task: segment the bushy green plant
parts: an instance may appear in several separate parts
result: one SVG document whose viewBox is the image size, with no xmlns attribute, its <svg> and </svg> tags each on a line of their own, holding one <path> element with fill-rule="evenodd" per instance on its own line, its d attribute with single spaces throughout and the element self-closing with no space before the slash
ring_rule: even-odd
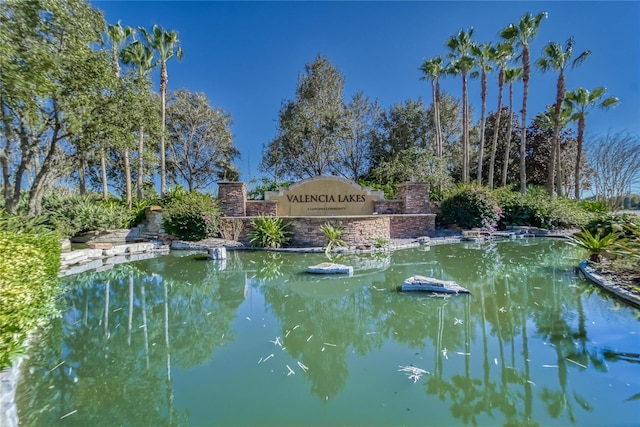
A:
<svg viewBox="0 0 640 427">
<path fill-rule="evenodd" d="M 275 191 L 282 187 L 287 187 L 292 183 L 288 181 L 278 182 L 264 177 L 260 179 L 259 183 L 252 182 L 252 187 L 247 193 L 247 198 L 250 200 L 264 200 L 265 194 L 268 191 Z"/>
<path fill-rule="evenodd" d="M 194 241 L 216 236 L 218 232 L 220 213 L 216 203 L 210 194 L 204 194 L 193 191 L 191 192 L 183 192 L 175 191 L 168 194 L 163 201 L 163 219 L 165 231 L 183 240 Z"/>
<path fill-rule="evenodd" d="M 281 218 L 273 216 L 265 216 L 261 215 L 251 221 L 252 229 L 247 235 L 252 246 L 270 248 L 279 248 L 286 245 L 290 239 L 290 232 L 287 231 L 288 225 Z"/>
<path fill-rule="evenodd" d="M 67 189 L 58 188 L 43 198 L 43 210 L 49 221 L 63 236 L 70 236 L 89 231 L 104 231 L 129 227 L 132 219 L 132 211 L 120 201 L 112 198 L 104 200 L 101 195 L 94 193 L 77 194 Z"/>
<path fill-rule="evenodd" d="M 592 234 L 589 230 L 583 228 L 581 232 L 571 238 L 571 242 L 590 251 L 590 260 L 597 263 L 601 261 L 603 255 L 612 254 L 616 247 L 622 243 L 619 233 L 613 232 L 603 235 L 599 233 Z"/>
<path fill-rule="evenodd" d="M 491 191 L 485 188 L 471 185 L 460 186 L 450 195 L 446 196 L 441 205 L 442 219 L 442 224 L 456 224 L 463 228 L 484 228 L 490 230 L 495 229 L 502 213 L 500 208 L 492 196 Z"/>
<path fill-rule="evenodd" d="M 47 231 L 42 231 L 35 233 L 28 233 L 23 230 L 15 230 L 15 225 L 3 214 L 0 218 L 0 369 L 10 365 L 12 359 L 19 355 L 28 333 L 56 312 L 56 301 L 59 291 L 59 283 L 57 276 L 60 266 L 60 246 L 57 233 Z M 29 231 L 35 231 L 34 227 Z"/>
<path fill-rule="evenodd" d="M 381 248 L 386 247 L 389 243 L 389 241 L 381 237 L 375 237 L 372 242 L 375 249 L 376 248 Z"/>
<path fill-rule="evenodd" d="M 321 226 L 320 229 L 323 233 L 327 239 L 327 243 L 325 247 L 325 254 L 329 254 L 333 249 L 339 246 L 345 246 L 348 244 L 341 238 L 344 232 L 344 230 L 341 224 L 335 226 L 329 222 L 327 222 Z"/>
<path fill-rule="evenodd" d="M 579 204 L 583 209 L 589 212 L 602 215 L 607 213 L 609 209 L 607 204 L 603 201 L 599 200 L 591 200 L 585 199 L 581 201 L 580 200 Z"/>
<path fill-rule="evenodd" d="M 502 218 L 499 223 L 500 228 L 516 225 L 542 227 L 540 228 L 567 227 L 582 227 L 594 216 L 578 202 L 565 198 L 551 198 L 543 187 L 530 186 L 525 196 L 509 187 L 504 187 L 493 191 L 493 195 L 502 210 Z"/>
<path fill-rule="evenodd" d="M 607 214 L 597 216 L 583 227 L 593 234 L 597 233 L 604 234 L 608 234 L 614 232 L 625 233 L 624 225 L 628 224 L 632 226 L 636 225 L 636 226 L 640 225 L 640 216 L 626 213 L 622 214 L 606 213 Z"/>
</svg>

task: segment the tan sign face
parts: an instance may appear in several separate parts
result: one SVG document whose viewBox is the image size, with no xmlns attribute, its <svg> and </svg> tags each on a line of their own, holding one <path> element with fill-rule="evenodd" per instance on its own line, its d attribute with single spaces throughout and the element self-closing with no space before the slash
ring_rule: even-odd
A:
<svg viewBox="0 0 640 427">
<path fill-rule="evenodd" d="M 277 216 L 330 216 L 353 215 L 371 215 L 374 211 L 374 201 L 384 199 L 383 192 L 362 187 L 348 180 L 338 177 L 317 177 L 302 181 L 274 192 L 267 192 L 264 200 L 277 201 Z"/>
</svg>

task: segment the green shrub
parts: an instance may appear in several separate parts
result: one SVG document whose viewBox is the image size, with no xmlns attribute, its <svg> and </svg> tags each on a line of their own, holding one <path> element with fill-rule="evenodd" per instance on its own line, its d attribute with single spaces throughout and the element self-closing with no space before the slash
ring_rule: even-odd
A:
<svg viewBox="0 0 640 427">
<path fill-rule="evenodd" d="M 579 205 L 585 210 L 592 213 L 604 215 L 608 212 L 608 205 L 604 201 L 598 200 L 590 200 L 586 199 L 579 202 Z"/>
<path fill-rule="evenodd" d="M 502 218 L 499 224 L 500 228 L 518 225 L 546 228 L 561 227 L 582 227 L 592 219 L 593 215 L 578 202 L 565 198 L 558 198 L 552 199 L 544 188 L 532 186 L 528 188 L 526 197 L 509 187 L 504 187 L 493 191 L 493 195 L 502 210 Z"/>
<path fill-rule="evenodd" d="M 593 219 L 584 226 L 590 233 L 595 234 L 597 233 L 603 235 L 615 232 L 622 233 L 630 237 L 628 232 L 629 228 L 625 229 L 625 225 L 629 225 L 631 227 L 636 226 L 640 226 L 640 216 L 633 214 L 620 214 L 609 213 L 602 215 L 600 215 Z"/>
<path fill-rule="evenodd" d="M 57 276 L 60 266 L 60 246 L 57 233 L 48 231 L 32 234 L 19 231 L 6 231 L 14 225 L 7 226 L 7 219 L 4 215 L 0 220 L 0 369 L 11 364 L 11 360 L 20 354 L 24 342 L 31 331 L 56 312 L 56 301 L 59 291 L 59 283 Z"/>
<path fill-rule="evenodd" d="M 460 186 L 450 195 L 445 197 L 441 205 L 442 219 L 442 224 L 456 224 L 463 228 L 484 228 L 490 230 L 495 229 L 501 216 L 501 210 L 488 189 L 471 185 Z"/>
<path fill-rule="evenodd" d="M 290 234 L 287 230 L 288 226 L 281 218 L 272 216 L 263 216 L 261 215 L 251 221 L 252 229 L 247 235 L 252 246 L 271 248 L 279 248 L 287 244 L 290 239 Z"/>
<path fill-rule="evenodd" d="M 116 229 L 128 228 L 132 220 L 132 211 L 120 201 L 115 198 L 104 200 L 100 194 L 94 193 L 86 193 L 81 195 L 67 189 L 58 188 L 43 198 L 43 210 L 50 223 L 57 229 L 62 236 L 70 236 L 89 231 L 104 231 Z"/>
<path fill-rule="evenodd" d="M 181 192 L 175 191 L 168 194 L 163 201 L 163 219 L 165 231 L 183 240 L 194 241 L 216 236 L 218 232 L 220 215 L 219 210 L 215 201 L 210 194 L 204 194 L 196 192 Z"/>
</svg>

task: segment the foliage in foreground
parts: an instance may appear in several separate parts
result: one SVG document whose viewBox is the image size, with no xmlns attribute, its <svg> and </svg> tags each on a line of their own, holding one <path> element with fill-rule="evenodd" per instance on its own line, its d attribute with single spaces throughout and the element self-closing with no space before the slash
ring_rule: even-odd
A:
<svg viewBox="0 0 640 427">
<path fill-rule="evenodd" d="M 31 224 L 21 231 L 16 225 L 15 217 L 7 217 L 4 213 L 0 213 L 0 369 L 11 364 L 11 360 L 20 354 L 24 343 L 29 333 L 48 318 L 56 313 L 56 299 L 60 288 L 57 276 L 60 266 L 60 246 L 57 234 L 43 227 Z"/>
<path fill-rule="evenodd" d="M 166 232 L 175 236 L 179 239 L 190 241 L 195 241 L 216 236 L 219 230 L 220 214 L 219 210 L 215 201 L 211 195 L 207 193 L 204 194 L 193 191 L 187 192 L 180 188 L 168 192 L 163 201 L 163 215 L 164 227 Z"/>
<path fill-rule="evenodd" d="M 279 248 L 287 244 L 290 239 L 290 232 L 287 231 L 288 225 L 281 218 L 272 216 L 263 216 L 261 215 L 251 221 L 252 229 L 247 235 L 252 246 L 267 248 Z"/>
</svg>

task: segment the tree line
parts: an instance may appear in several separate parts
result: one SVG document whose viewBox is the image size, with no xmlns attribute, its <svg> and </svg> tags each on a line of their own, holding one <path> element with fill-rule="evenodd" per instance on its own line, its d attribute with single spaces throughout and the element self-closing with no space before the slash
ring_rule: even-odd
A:
<svg viewBox="0 0 640 427">
<path fill-rule="evenodd" d="M 395 104 L 386 110 L 359 91 L 348 102 L 343 99 L 344 75 L 324 56 L 319 54 L 299 76 L 294 98 L 283 102 L 279 111 L 277 135 L 263 146 L 261 170 L 276 181 L 297 180 L 325 174 L 333 174 L 381 186 L 404 180 L 431 182 L 432 188 L 441 189 L 455 183 L 469 183 L 473 174 L 477 183 L 488 187 L 514 185 L 525 195 L 528 184 L 544 186 L 553 197 L 572 194 L 578 200 L 583 190 L 591 187 L 594 168 L 583 151 L 587 115 L 595 108 L 607 109 L 616 105 L 619 98 L 606 95 L 605 87 L 567 91 L 565 74 L 569 67 L 576 68 L 590 56 L 588 49 L 574 56 L 574 39 L 570 36 L 565 43 L 549 42 L 538 59 L 532 59 L 530 46 L 547 14 L 543 12 L 536 15 L 528 13 L 499 32 L 500 41 L 479 43 L 473 39 L 473 28 L 461 30 L 445 42 L 448 55 L 426 58 L 419 68 L 422 79 L 431 85 L 431 105 L 427 107 L 420 97 Z M 557 73 L 556 97 L 546 111 L 538 112 L 529 122 L 527 106 L 529 84 L 534 70 Z M 469 77 L 479 78 L 481 89 L 481 115 L 477 124 L 472 121 L 472 107 L 468 101 Z M 461 100 L 440 90 L 441 78 L 460 76 L 462 85 Z M 497 105 L 494 112 L 487 113 L 489 74 L 497 72 Z M 516 117 L 513 99 L 514 86 L 520 82 L 523 90 L 520 117 Z M 635 178 L 627 176 L 624 180 L 627 191 Z M 637 178 L 637 167 L 627 170 Z M 577 122 L 577 135 L 569 125 Z M 628 135 L 620 135 L 619 139 L 628 139 Z M 507 101 L 502 100 L 508 88 Z"/>
<path fill-rule="evenodd" d="M 101 189 L 105 200 L 113 190 L 130 206 L 133 200 L 165 193 L 168 181 L 194 189 L 204 189 L 216 178 L 235 179 L 240 174 L 232 162 L 238 155 L 230 128 L 232 122 L 230 114 L 211 106 L 205 95 L 184 90 L 167 93 L 168 63 L 173 58 L 182 59 L 182 51 L 178 33 L 155 24 L 151 30 L 106 23 L 101 13 L 84 0 L 11 0 L 0 3 L 0 156 L 0 168 L 2 172 L 2 203 L 9 214 L 24 210 L 33 215 L 40 214 L 43 195 L 55 185 L 65 181 L 78 187 L 81 194 L 89 188 Z M 154 68 L 160 68 L 160 92 L 154 92 L 150 74 Z M 159 192 L 154 189 L 155 174 L 159 174 Z"/>
</svg>

